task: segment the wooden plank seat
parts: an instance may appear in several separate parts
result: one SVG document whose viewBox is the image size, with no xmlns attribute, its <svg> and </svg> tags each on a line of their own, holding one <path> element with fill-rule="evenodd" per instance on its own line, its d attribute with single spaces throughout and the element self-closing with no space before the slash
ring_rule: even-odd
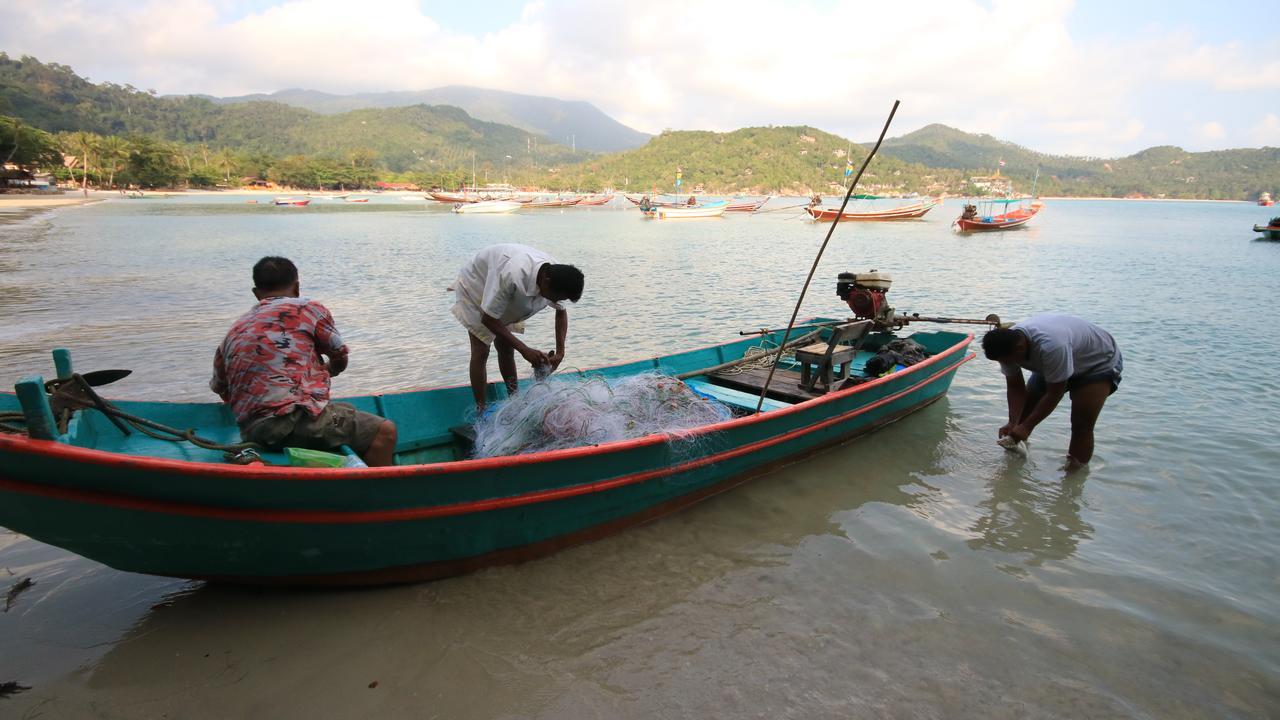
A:
<svg viewBox="0 0 1280 720">
<path fill-rule="evenodd" d="M 796 370 L 776 369 L 766 398 L 792 404 L 799 403 L 821 396 L 823 394 L 804 390 L 800 382 L 801 373 Z M 713 384 L 742 391 L 758 397 L 768 378 L 769 368 L 752 368 L 744 371 L 736 372 L 721 371 L 707 376 Z"/>
<path fill-rule="evenodd" d="M 830 391 L 835 380 L 843 381 L 849 379 L 851 367 L 859 349 L 872 325 L 871 321 L 863 320 L 835 326 L 827 342 L 814 343 L 797 349 L 795 353 L 796 360 L 801 366 L 800 387 L 808 392 L 814 392 L 817 384 L 821 381 L 823 393 Z"/>
</svg>

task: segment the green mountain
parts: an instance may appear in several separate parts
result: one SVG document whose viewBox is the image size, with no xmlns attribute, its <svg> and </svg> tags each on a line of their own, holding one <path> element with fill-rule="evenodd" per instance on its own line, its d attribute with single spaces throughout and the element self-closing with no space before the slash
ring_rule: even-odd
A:
<svg viewBox="0 0 1280 720">
<path fill-rule="evenodd" d="M 844 173 L 851 162 L 856 167 L 866 156 L 869 150 L 840 137 L 806 126 L 746 128 L 726 133 L 699 131 L 666 131 L 639 149 L 597 157 L 561 171 L 584 186 L 610 186 L 638 192 L 674 192 L 677 167 L 681 173 L 683 192 L 774 194 L 834 193 L 848 183 Z M 929 192 L 962 184 L 963 173 L 953 170 L 937 170 L 879 155 L 865 173 L 859 187 L 868 192 L 897 193 L 914 191 Z"/>
<path fill-rule="evenodd" d="M 478 120 L 457 107 L 421 105 L 381 109 L 364 109 L 328 116 L 275 102 L 219 104 L 197 96 L 158 97 L 129 86 L 90 83 L 67 66 L 41 63 L 31 57 L 14 60 L 0 52 L 0 115 L 15 117 L 39 129 L 55 133 L 82 131 L 105 136 L 149 136 L 169 141 L 273 155 L 306 155 L 347 160 L 353 153 L 371 157 L 376 165 L 392 172 L 431 172 L 446 168 L 468 168 L 473 163 L 498 170 L 522 165 L 561 164 L 582 158 L 568 148 L 508 125 Z"/>
<path fill-rule="evenodd" d="M 462 86 L 447 86 L 429 90 L 336 95 L 311 90 L 289 89 L 273 93 L 209 99 L 216 104 L 227 104 L 260 101 L 276 102 L 324 114 L 338 114 L 358 109 L 402 107 L 422 104 L 457 106 L 476 119 L 509 125 L 552 139 L 563 145 L 575 145 L 579 149 L 598 152 L 613 152 L 642 146 L 652 137 L 621 124 L 589 103 Z"/>
<path fill-rule="evenodd" d="M 45 158 L 66 154 L 83 158 L 88 169 L 54 168 L 64 175 L 91 175 L 90 182 L 225 184 L 237 176 L 253 175 L 307 187 L 342 186 L 362 187 L 382 178 L 453 187 L 475 177 L 556 189 L 674 190 L 677 168 L 682 174 L 682 190 L 715 193 L 835 193 L 843 186 L 845 169 L 865 157 L 867 147 L 809 127 L 755 127 L 724 133 L 693 131 L 666 132 L 633 149 L 605 155 L 577 151 L 510 124 L 482 120 L 453 104 L 366 108 L 327 114 L 266 100 L 226 103 L 196 96 L 162 97 L 125 85 L 91 83 L 66 66 L 0 54 L 0 116 L 12 117 L 16 151 Z M 986 135 L 971 134 L 941 125 L 932 125 L 887 141 L 859 187 L 870 193 L 981 194 L 982 178 L 998 170 L 1012 180 L 1015 192 L 1030 192 L 1037 169 L 1040 195 L 1252 199 L 1262 192 L 1280 192 L 1280 149 L 1271 147 L 1194 153 L 1174 147 L 1151 148 L 1127 157 L 1106 160 L 1042 154 Z M 604 118 L 591 106 L 466 88 L 438 89 L 492 117 L 507 117 L 562 133 L 556 114 L 577 104 Z M 339 96 L 292 90 L 277 97 L 319 104 Z M 53 134 L 51 140 L 16 123 Z"/>
<path fill-rule="evenodd" d="M 997 170 L 1014 180 L 1016 189 L 1029 191 L 1038 168 L 1040 174 L 1037 189 L 1041 195 L 1124 197 L 1136 195 L 1156 197 L 1250 200 L 1263 191 L 1274 192 L 1280 185 L 1280 148 L 1238 149 L 1193 153 L 1174 146 L 1153 147 L 1127 157 L 1110 159 L 1088 158 L 1044 154 L 983 134 L 968 133 L 937 123 L 902 136 L 885 140 L 881 153 L 898 159 L 939 168 L 957 169 L 973 175 L 987 175 Z"/>
</svg>

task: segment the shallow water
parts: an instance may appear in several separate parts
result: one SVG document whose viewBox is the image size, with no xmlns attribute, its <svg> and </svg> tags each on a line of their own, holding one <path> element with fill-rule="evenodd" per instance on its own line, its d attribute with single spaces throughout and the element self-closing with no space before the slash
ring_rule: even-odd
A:
<svg viewBox="0 0 1280 720">
<path fill-rule="evenodd" d="M 1100 417 L 1096 458 L 1087 473 L 1065 479 L 1059 469 L 1068 438 L 1065 406 L 1037 430 L 1026 461 L 1007 454 L 992 442 L 1005 413 L 999 370 L 980 358 L 962 367 L 947 398 L 879 432 L 781 470 L 667 519 L 538 561 L 429 584 L 354 592 L 274 592 L 225 588 L 121 573 L 0 529 L 0 578 L 36 580 L 0 617 L 0 679 L 32 687 L 0 703 L 5 717 L 798 717 L 1264 717 L 1280 715 L 1280 631 L 1275 430 L 1280 424 L 1280 322 L 1275 319 L 1280 243 L 1256 242 L 1248 229 L 1266 213 L 1245 204 L 1052 201 L 1027 229 L 993 235 L 955 236 L 947 229 L 959 206 L 951 202 L 920 222 L 840 225 L 801 315 L 843 313 L 833 290 L 838 271 L 875 269 L 894 273 L 893 304 L 901 310 L 972 317 L 995 311 L 1011 320 L 1042 309 L 1076 313 L 1109 328 L 1125 352 L 1125 380 Z M 48 348 L 70 346 L 78 369 L 130 366 L 135 375 L 109 388 L 113 397 L 212 400 L 205 388 L 213 349 L 232 320 L 251 305 L 249 266 L 262 254 L 286 254 L 300 265 L 304 292 L 330 306 L 353 349 L 351 369 L 334 382 L 337 395 L 465 382 L 466 344 L 444 290 L 461 262 L 486 243 L 531 243 L 585 270 L 588 291 L 571 313 L 568 364 L 589 367 L 733 339 L 741 329 L 784 324 L 825 229 L 788 212 L 700 221 L 642 221 L 634 210 L 614 206 L 489 217 L 452 215 L 445 206 L 380 197 L 365 206 L 318 200 L 309 208 L 278 208 L 219 198 L 117 201 L 64 209 L 0 228 L 0 383 L 51 369 Z M 550 316 L 530 322 L 530 337 L 550 346 Z"/>
</svg>

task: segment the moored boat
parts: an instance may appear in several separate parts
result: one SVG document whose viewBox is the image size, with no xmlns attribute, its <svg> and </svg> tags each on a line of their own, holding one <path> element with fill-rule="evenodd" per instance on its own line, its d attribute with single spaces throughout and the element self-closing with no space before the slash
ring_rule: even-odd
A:
<svg viewBox="0 0 1280 720">
<path fill-rule="evenodd" d="M 767 196 L 757 201 L 746 201 L 728 202 L 725 208 L 725 212 L 736 212 L 751 213 L 757 211 L 767 203 L 771 196 Z"/>
<path fill-rule="evenodd" d="M 345 399 L 358 407 L 394 420 L 400 429 L 395 467 L 318 469 L 226 463 L 222 451 L 120 432 L 97 408 L 76 409 L 44 440 L 0 432 L 0 525 L 127 572 L 259 584 L 314 585 L 368 585 L 426 580 L 543 555 L 659 517 L 727 489 L 769 469 L 893 422 L 943 397 L 967 353 L 973 335 L 953 332 L 916 332 L 909 336 L 929 351 L 928 359 L 878 378 L 860 371 L 872 352 L 896 337 L 884 330 L 843 351 L 851 355 L 857 381 L 818 394 L 798 388 L 794 365 L 780 366 L 763 413 L 753 414 L 757 396 L 737 390 L 748 374 L 721 376 L 717 371 L 724 363 L 749 356 L 758 340 L 748 339 L 596 370 L 611 379 L 660 369 L 734 408 L 731 418 L 673 436 L 661 434 L 576 448 L 481 459 L 468 458 L 468 440 L 455 429 L 473 405 L 469 386 Z M 222 404 L 118 401 L 114 407 L 224 443 L 239 442 L 238 430 Z M 39 379 L 32 379 L 20 388 L 33 413 L 50 410 Z M 0 414 L 24 407 L 16 395 L 0 392 Z M 280 463 L 284 454 L 263 452 L 263 459 Z M 498 382 L 490 390 L 495 400 L 504 392 Z M 59 367 L 71 378 L 69 358 Z M 781 331 L 764 336 L 778 344 Z"/>
<path fill-rule="evenodd" d="M 1029 198 L 989 198 L 965 205 L 962 215 L 953 222 L 953 227 L 962 232 L 979 231 L 1006 230 L 1023 226 L 1035 216 L 1043 207 L 1043 203 L 1037 199 Z"/>
<path fill-rule="evenodd" d="M 534 198 L 527 202 L 522 204 L 528 208 L 558 208 L 574 206 L 581 203 L 584 198 L 580 196 L 574 197 Z"/>
<path fill-rule="evenodd" d="M 1253 229 L 1255 233 L 1260 233 L 1269 240 L 1280 240 L 1280 217 L 1275 217 L 1270 220 L 1268 225 L 1255 225 Z"/>
<path fill-rule="evenodd" d="M 1269 192 L 1262 192 L 1259 196 L 1257 203 L 1260 206 L 1270 206 L 1274 205 L 1274 200 Z"/>
<path fill-rule="evenodd" d="M 513 212 L 526 206 L 520 202 L 505 200 L 488 200 L 471 203 L 459 203 L 454 206 L 453 212 L 463 214 L 503 214 Z"/>
<path fill-rule="evenodd" d="M 310 198 L 278 197 L 274 199 L 274 204 L 278 206 L 305 206 L 312 202 Z"/>
<path fill-rule="evenodd" d="M 681 219 L 712 218 L 724 216 L 728 202 L 722 200 L 690 205 L 671 206 L 661 206 L 655 209 L 655 217 L 662 219 Z"/>
<path fill-rule="evenodd" d="M 583 196 L 581 200 L 578 204 L 580 206 L 600 206 L 608 203 L 616 196 L 611 193 Z"/>
<path fill-rule="evenodd" d="M 841 214 L 838 208 L 830 208 L 819 205 L 811 205 L 805 208 L 807 213 L 815 220 L 822 221 L 829 221 L 840 215 L 841 220 L 862 221 L 883 221 L 917 219 L 922 217 L 932 209 L 941 203 L 931 198 L 929 200 L 878 210 L 871 209 L 865 210 L 847 210 Z"/>
</svg>

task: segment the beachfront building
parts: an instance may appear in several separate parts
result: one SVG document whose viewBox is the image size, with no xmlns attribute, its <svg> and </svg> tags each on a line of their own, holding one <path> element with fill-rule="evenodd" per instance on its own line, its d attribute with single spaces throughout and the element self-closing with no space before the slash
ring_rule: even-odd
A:
<svg viewBox="0 0 1280 720">
<path fill-rule="evenodd" d="M 1002 177 L 998 168 L 991 176 L 978 176 L 970 177 L 969 181 L 972 185 L 980 190 L 993 195 L 1006 195 L 1012 192 L 1012 182 L 1006 177 Z"/>
</svg>

